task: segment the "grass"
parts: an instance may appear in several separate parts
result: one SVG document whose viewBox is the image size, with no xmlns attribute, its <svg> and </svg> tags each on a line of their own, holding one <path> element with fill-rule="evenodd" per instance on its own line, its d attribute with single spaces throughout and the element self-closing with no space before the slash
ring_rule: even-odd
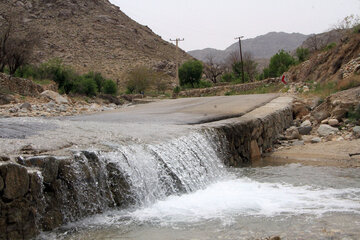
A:
<svg viewBox="0 0 360 240">
<path fill-rule="evenodd" d="M 41 79 L 36 79 L 32 81 L 40 85 L 49 85 L 53 83 L 55 83 L 51 80 L 46 79 L 40 80 Z"/>
</svg>

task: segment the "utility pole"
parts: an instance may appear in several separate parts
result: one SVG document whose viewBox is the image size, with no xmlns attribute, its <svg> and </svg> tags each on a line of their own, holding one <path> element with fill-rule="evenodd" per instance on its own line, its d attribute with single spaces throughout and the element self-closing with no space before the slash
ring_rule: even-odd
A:
<svg viewBox="0 0 360 240">
<path fill-rule="evenodd" d="M 180 86 L 179 75 L 179 43 L 180 41 L 184 41 L 184 37 L 183 39 L 177 38 L 174 40 L 170 39 L 170 41 L 176 42 L 176 79 L 178 86 Z"/>
<path fill-rule="evenodd" d="M 242 82 L 245 83 L 244 72 L 244 67 L 242 53 L 241 39 L 245 36 L 241 36 L 241 37 L 234 38 L 239 40 L 240 58 L 241 60 L 242 76 Z"/>
</svg>

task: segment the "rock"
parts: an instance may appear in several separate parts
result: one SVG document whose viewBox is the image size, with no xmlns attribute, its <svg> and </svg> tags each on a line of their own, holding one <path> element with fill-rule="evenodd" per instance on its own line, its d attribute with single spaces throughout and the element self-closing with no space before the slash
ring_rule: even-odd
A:
<svg viewBox="0 0 360 240">
<path fill-rule="evenodd" d="M 6 199 L 13 200 L 20 197 L 24 196 L 28 191 L 29 187 L 29 177 L 26 168 L 20 165 L 12 163 L 10 163 L 6 164 L 0 165 L 0 171 L 1 175 L 5 180 L 5 185 L 3 198 L 4 196 Z"/>
<path fill-rule="evenodd" d="M 0 192 L 3 190 L 4 186 L 4 182 L 2 177 L 0 175 Z"/>
<path fill-rule="evenodd" d="M 310 121 L 309 120 L 305 120 L 300 126 L 301 127 L 311 127 L 312 125 Z"/>
<path fill-rule="evenodd" d="M 10 158 L 5 156 L 0 156 L 0 162 L 3 162 L 10 161 Z"/>
<path fill-rule="evenodd" d="M 305 127 L 300 127 L 298 128 L 299 134 L 303 135 L 307 135 L 310 134 L 311 130 L 312 132 L 312 127 L 310 126 L 303 126 Z"/>
<path fill-rule="evenodd" d="M 321 104 L 322 100 L 320 97 L 316 97 L 318 98 L 313 99 L 310 105 L 311 110 L 315 109 L 315 108 Z"/>
<path fill-rule="evenodd" d="M 273 236 L 275 237 L 272 237 L 268 240 L 280 240 L 282 239 L 278 236 Z"/>
<path fill-rule="evenodd" d="M 329 119 L 324 119 L 326 120 L 322 120 L 321 123 L 322 124 L 328 124 Z"/>
<path fill-rule="evenodd" d="M 319 135 L 325 137 L 338 132 L 339 130 L 336 128 L 330 126 L 326 124 L 321 124 L 317 131 Z"/>
<path fill-rule="evenodd" d="M 329 119 L 328 123 L 331 127 L 332 125 L 333 127 L 338 125 L 339 123 L 340 122 L 336 119 Z"/>
<path fill-rule="evenodd" d="M 56 103 L 53 101 L 51 101 L 46 104 L 45 105 L 46 108 L 51 108 L 52 109 L 56 107 Z"/>
<path fill-rule="evenodd" d="M 355 126 L 353 129 L 353 133 L 356 138 L 360 138 L 360 126 Z"/>
<path fill-rule="evenodd" d="M 321 142 L 321 138 L 317 137 L 315 137 L 311 139 L 311 143 L 317 143 Z"/>
<path fill-rule="evenodd" d="M 47 90 L 43 92 L 42 91 L 41 95 L 56 102 L 58 104 L 67 104 L 69 103 L 67 98 L 64 97 L 60 95 L 60 94 L 50 90 Z"/>
<path fill-rule="evenodd" d="M 17 113 L 19 110 L 19 108 L 15 106 L 9 109 L 10 114 L 11 113 Z"/>
<path fill-rule="evenodd" d="M 49 183 L 50 183 L 54 182 L 58 175 L 59 161 L 54 157 L 43 156 L 40 156 L 36 157 L 32 157 L 18 161 L 19 163 L 28 167 L 35 167 L 40 168 L 44 179 L 44 182 Z"/>
<path fill-rule="evenodd" d="M 349 109 L 341 106 L 342 105 L 340 105 L 336 106 L 332 111 L 331 114 L 332 118 L 334 118 L 340 120 L 345 117 L 347 112 L 348 112 Z"/>
<path fill-rule="evenodd" d="M 296 140 L 292 142 L 291 145 L 294 146 L 299 146 L 304 145 L 304 141 L 300 140 Z"/>
<path fill-rule="evenodd" d="M 20 107 L 20 109 L 22 109 L 31 110 L 32 108 L 31 104 L 27 102 L 23 103 Z"/>
<path fill-rule="evenodd" d="M 14 102 L 17 100 L 11 95 L 5 94 L 5 95 L 0 93 L 0 105 L 9 104 L 12 102 Z"/>
<path fill-rule="evenodd" d="M 302 117 L 307 115 L 308 113 L 309 115 L 309 111 L 304 103 L 302 102 L 296 101 L 298 102 L 293 103 L 293 108 L 294 118 L 298 118 L 301 119 Z"/>
<path fill-rule="evenodd" d="M 325 119 L 329 117 L 330 117 L 330 113 L 328 111 L 324 110 L 321 110 L 323 111 L 319 111 L 314 113 L 313 114 L 314 119 L 318 122 L 320 122 Z"/>
<path fill-rule="evenodd" d="M 341 101 L 339 100 L 335 100 L 332 102 L 332 106 L 336 107 L 337 106 L 341 104 Z"/>
<path fill-rule="evenodd" d="M 308 86 L 304 86 L 303 89 L 303 91 L 304 93 L 309 92 L 309 87 Z"/>
<path fill-rule="evenodd" d="M 295 139 L 301 139 L 301 137 L 297 128 L 298 127 L 293 126 L 289 128 L 288 128 L 285 133 L 285 135 L 286 139 L 290 140 Z"/>
<path fill-rule="evenodd" d="M 256 140 L 254 140 L 251 142 L 250 151 L 250 156 L 251 160 L 255 160 L 260 158 L 261 156 L 260 150 Z"/>
<path fill-rule="evenodd" d="M 67 110 L 67 106 L 65 105 L 60 105 L 58 109 L 60 112 L 66 112 Z"/>
</svg>

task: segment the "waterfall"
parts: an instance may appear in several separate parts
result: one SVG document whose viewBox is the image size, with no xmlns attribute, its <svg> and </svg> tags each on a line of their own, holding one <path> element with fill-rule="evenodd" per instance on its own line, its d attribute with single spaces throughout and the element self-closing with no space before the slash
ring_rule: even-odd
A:
<svg viewBox="0 0 360 240">
<path fill-rule="evenodd" d="M 66 222 L 75 220 L 93 214 L 102 212 L 112 207 L 147 206 L 170 195 L 178 195 L 193 192 L 203 188 L 227 176 L 227 172 L 222 158 L 227 158 L 227 146 L 225 137 L 215 130 L 207 130 L 203 129 L 182 137 L 172 139 L 166 142 L 151 144 L 112 145 L 111 151 L 85 151 L 77 152 L 74 160 L 59 166 L 60 188 L 56 188 L 59 192 L 56 196 L 61 196 L 60 207 Z"/>
</svg>

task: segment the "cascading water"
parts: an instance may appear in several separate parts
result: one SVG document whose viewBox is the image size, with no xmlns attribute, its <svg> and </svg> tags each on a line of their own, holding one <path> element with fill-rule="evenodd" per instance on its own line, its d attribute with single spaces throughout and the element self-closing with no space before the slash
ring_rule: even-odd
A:
<svg viewBox="0 0 360 240">
<path fill-rule="evenodd" d="M 41 235 L 39 239 L 83 239 L 89 237 L 97 239 L 239 239 L 260 238 L 277 234 L 289 239 L 307 238 L 320 239 L 329 232 L 335 236 L 357 239 L 360 235 L 360 173 L 351 169 L 343 169 L 336 171 L 332 168 L 306 167 L 299 165 L 277 166 L 258 168 L 228 169 L 223 163 L 227 156 L 226 141 L 222 135 L 214 130 L 203 130 L 164 143 L 152 144 L 137 144 L 122 146 L 111 144 L 113 150 L 105 152 L 90 151 L 79 153 L 76 161 L 68 166 L 74 170 L 73 174 L 76 179 L 70 184 L 75 187 L 76 197 L 72 198 L 77 205 L 77 214 L 72 210 L 64 208 L 64 215 L 71 216 L 85 216 L 89 213 L 104 213 L 69 224 L 54 232 Z M 64 200 L 71 197 L 65 194 Z M 344 232 L 335 230 L 340 227 Z M 352 224 L 343 225 L 344 221 Z M 70 221 L 77 217 L 69 217 Z M 310 229 L 305 233 L 302 229 Z"/>
</svg>

